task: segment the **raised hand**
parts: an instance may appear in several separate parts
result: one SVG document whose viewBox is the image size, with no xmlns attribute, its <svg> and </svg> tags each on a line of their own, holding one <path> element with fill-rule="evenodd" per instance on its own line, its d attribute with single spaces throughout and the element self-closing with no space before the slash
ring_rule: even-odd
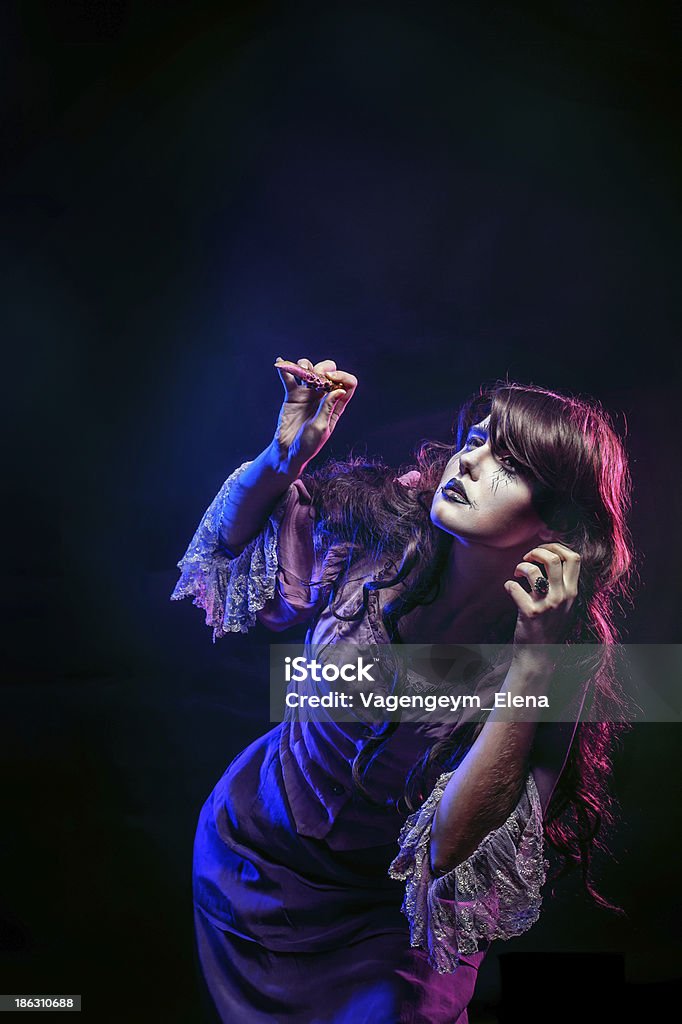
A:
<svg viewBox="0 0 682 1024">
<path fill-rule="evenodd" d="M 290 471 L 302 472 L 306 465 L 322 448 L 335 428 L 341 415 L 354 394 L 358 382 L 356 377 L 344 371 L 338 370 L 334 361 L 327 359 L 314 364 L 307 358 L 299 359 L 296 364 L 285 362 L 280 356 L 275 365 L 285 390 L 285 398 L 280 411 L 274 438 L 275 447 L 282 465 Z M 296 373 L 293 367 L 301 367 L 301 373 Z M 300 378 L 305 378 L 306 387 Z"/>
<path fill-rule="evenodd" d="M 349 386 L 341 380 L 336 381 L 325 373 L 319 373 L 307 367 L 283 359 L 279 356 L 274 365 L 280 371 L 284 371 L 296 378 L 297 382 L 309 388 L 321 391 L 328 392 L 337 389 L 348 390 Z"/>
<path fill-rule="evenodd" d="M 580 555 L 562 543 L 550 542 L 531 549 L 516 567 L 514 577 L 527 579 L 530 592 L 514 580 L 508 580 L 504 585 L 507 592 L 515 602 L 518 612 L 514 640 L 514 645 L 539 644 L 562 644 L 570 630 L 573 619 L 573 606 L 578 593 L 578 583 L 580 571 Z"/>
</svg>

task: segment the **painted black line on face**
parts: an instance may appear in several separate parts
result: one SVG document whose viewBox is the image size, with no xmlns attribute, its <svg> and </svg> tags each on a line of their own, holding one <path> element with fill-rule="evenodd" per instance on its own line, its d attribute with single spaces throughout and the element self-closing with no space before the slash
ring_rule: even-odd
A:
<svg viewBox="0 0 682 1024">
<path fill-rule="evenodd" d="M 501 468 L 494 473 L 491 479 L 491 494 L 496 495 L 500 482 L 503 480 L 507 488 L 510 483 L 510 478 L 509 474 L 505 472 L 505 470 Z"/>
</svg>

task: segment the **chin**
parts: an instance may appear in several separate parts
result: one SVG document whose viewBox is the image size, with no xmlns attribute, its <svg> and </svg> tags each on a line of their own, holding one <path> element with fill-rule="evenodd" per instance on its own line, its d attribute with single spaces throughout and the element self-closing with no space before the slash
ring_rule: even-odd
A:
<svg viewBox="0 0 682 1024">
<path fill-rule="evenodd" d="M 458 518 L 456 514 L 452 515 L 451 510 L 448 509 L 448 515 L 445 516 L 440 514 L 440 510 L 434 510 L 431 514 L 431 522 L 440 529 L 448 533 L 453 534 L 462 524 L 457 522 Z"/>
</svg>

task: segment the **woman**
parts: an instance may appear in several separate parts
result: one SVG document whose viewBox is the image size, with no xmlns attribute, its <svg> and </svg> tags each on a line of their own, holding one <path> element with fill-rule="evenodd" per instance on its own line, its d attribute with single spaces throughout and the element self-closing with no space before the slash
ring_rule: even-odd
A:
<svg viewBox="0 0 682 1024">
<path fill-rule="evenodd" d="M 195 842 L 194 891 L 198 952 L 215 1019 L 225 1022 L 311 1024 L 420 1022 L 465 1024 L 479 965 L 491 941 L 522 933 L 538 918 L 550 845 L 569 866 L 579 865 L 589 892 L 605 906 L 589 880 L 590 850 L 611 809 L 605 785 L 616 727 L 607 722 L 574 726 L 587 691 L 594 711 L 619 704 L 607 650 L 616 638 L 612 615 L 618 597 L 626 594 L 631 555 L 624 519 L 630 484 L 622 445 L 598 405 L 536 388 L 503 383 L 484 390 L 461 410 L 457 449 L 433 442 L 421 445 L 415 466 L 398 478 L 388 467 L 353 459 L 306 472 L 353 397 L 358 380 L 326 359 L 317 365 L 304 358 L 297 363 L 337 384 L 329 394 L 301 385 L 297 374 L 278 369 L 286 394 L 272 445 L 229 477 L 205 514 L 179 567 L 182 573 L 171 599 L 193 596 L 217 638 L 260 622 L 277 631 L 308 621 L 307 643 L 325 652 L 335 643 L 505 644 L 508 658 L 480 684 L 512 695 L 550 695 L 555 671 L 551 645 L 598 644 L 584 671 L 586 690 L 576 693 L 563 722 L 507 721 L 496 709 L 482 722 L 310 722 L 296 712 L 234 759 L 202 809 Z M 438 680 L 428 673 L 418 685 L 438 689 Z"/>
</svg>

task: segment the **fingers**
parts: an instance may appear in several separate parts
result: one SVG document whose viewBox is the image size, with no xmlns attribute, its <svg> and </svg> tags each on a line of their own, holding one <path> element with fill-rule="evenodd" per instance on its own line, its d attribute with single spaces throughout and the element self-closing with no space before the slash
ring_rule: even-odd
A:
<svg viewBox="0 0 682 1024">
<path fill-rule="evenodd" d="M 558 541 L 541 544 L 527 552 L 514 570 L 515 579 L 506 581 L 504 587 L 517 606 L 518 614 L 514 642 L 540 644 L 563 643 L 571 625 L 571 614 L 577 594 L 580 560 L 579 554 Z M 539 579 L 543 579 L 545 594 L 536 590 L 535 585 Z M 526 592 L 525 585 L 518 584 L 517 579 L 526 580 L 531 592 Z"/>
<path fill-rule="evenodd" d="M 321 375 L 337 369 L 336 364 L 333 360 L 326 359 L 314 365 L 310 364 L 308 368 Z"/>
<path fill-rule="evenodd" d="M 552 543 L 543 544 L 542 547 L 554 552 L 562 559 L 563 565 L 563 574 L 564 584 L 568 591 L 574 596 L 577 594 L 581 563 L 581 557 L 579 553 L 574 551 L 560 542 L 550 542 Z"/>
<path fill-rule="evenodd" d="M 334 428 L 342 412 L 345 405 L 346 393 L 340 390 L 336 390 L 327 394 L 322 401 L 314 421 L 315 425 L 324 430 L 328 429 L 330 433 Z"/>
<path fill-rule="evenodd" d="M 275 367 L 287 393 L 296 392 L 301 383 L 299 379 L 291 373 L 283 369 L 275 364 Z M 297 360 L 297 364 L 306 369 L 313 370 L 313 363 L 308 359 L 302 358 Z M 284 357 L 278 356 L 276 361 L 284 361 Z"/>
<path fill-rule="evenodd" d="M 540 562 L 545 569 L 545 574 L 549 582 L 550 586 L 556 588 L 563 587 L 563 563 L 562 559 L 558 553 L 550 549 L 549 546 L 542 545 L 532 549 L 523 556 L 524 560 L 522 564 L 527 564 L 529 561 Z M 537 566 L 533 567 L 537 570 Z"/>
<path fill-rule="evenodd" d="M 536 580 L 544 576 L 541 569 L 537 565 L 524 561 L 517 565 L 514 571 L 515 578 L 525 578 L 528 582 L 531 594 L 535 599 L 545 596 L 539 593 L 535 588 L 535 584 Z M 554 584 L 556 594 L 556 588 L 563 584 Z M 550 581 L 550 590 L 553 584 Z"/>
<path fill-rule="evenodd" d="M 335 361 L 326 359 L 314 364 L 308 358 L 299 358 L 296 365 L 339 384 L 339 390 L 352 394 L 356 387 L 358 382 L 355 376 L 346 372 L 337 370 Z M 306 386 L 306 390 L 317 390 L 308 386 L 294 373 L 282 366 L 277 366 L 278 362 L 286 362 L 280 355 L 275 364 L 276 368 L 287 392 L 300 397 L 299 388 Z M 294 363 L 288 363 L 289 368 L 293 369 Z M 320 403 L 320 411 L 322 408 L 322 403 Z"/>
<path fill-rule="evenodd" d="M 327 371 L 326 375 L 333 381 L 340 384 L 349 395 L 353 393 L 358 384 L 357 378 L 352 374 L 338 370 L 333 370 L 331 371 Z"/>
<path fill-rule="evenodd" d="M 303 369 L 319 374 L 324 372 L 317 369 L 309 359 L 305 358 L 301 358 L 297 360 L 296 364 L 285 360 L 280 355 L 276 361 L 275 366 L 284 385 L 288 395 L 293 394 L 299 401 L 301 397 L 301 393 L 300 389 L 305 386 L 304 382 L 293 370 L 294 366 L 299 366 Z M 331 367 L 336 365 L 330 360 L 325 360 L 317 366 L 327 365 Z M 316 389 L 311 389 L 306 386 L 305 391 L 313 391 Z M 277 365 L 282 362 L 285 365 Z"/>
<path fill-rule="evenodd" d="M 332 380 L 345 383 L 346 390 L 335 390 L 326 395 L 321 405 L 315 421 L 317 425 L 333 431 L 339 419 L 353 395 L 358 382 L 353 375 L 340 371 L 332 371 L 327 374 Z"/>
<path fill-rule="evenodd" d="M 524 555 L 524 560 L 531 559 L 545 566 L 547 577 L 550 583 L 550 587 L 562 585 L 568 596 L 577 596 L 581 560 L 579 554 L 560 542 L 548 542 L 531 550 Z"/>
<path fill-rule="evenodd" d="M 521 613 L 527 616 L 533 614 L 535 603 L 533 599 L 520 584 L 512 580 L 507 580 L 503 586 L 506 591 L 514 601 Z"/>
</svg>

